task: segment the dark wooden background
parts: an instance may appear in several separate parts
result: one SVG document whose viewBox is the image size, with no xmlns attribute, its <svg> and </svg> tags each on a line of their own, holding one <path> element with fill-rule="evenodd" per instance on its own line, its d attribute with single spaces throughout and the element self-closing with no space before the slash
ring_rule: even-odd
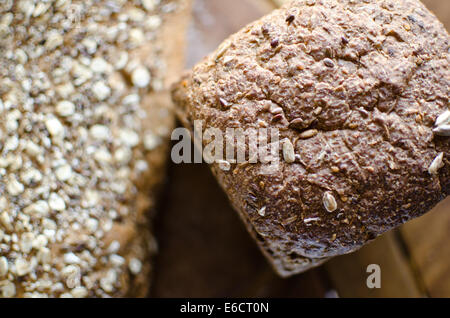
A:
<svg viewBox="0 0 450 318">
<path fill-rule="evenodd" d="M 444 202 L 429 214 L 383 236 L 354 254 L 338 257 L 321 267 L 288 279 L 277 278 L 249 236 L 206 166 L 193 165 L 173 165 L 169 167 L 169 176 L 154 226 L 159 243 L 159 253 L 156 259 L 152 293 L 153 297 L 374 297 L 450 297 L 450 199 Z M 192 23 L 188 33 L 187 68 L 193 65 L 204 56 L 216 48 L 222 40 L 248 23 L 260 17 L 276 7 L 276 1 L 264 0 L 195 0 Z M 450 28 L 450 0 L 425 0 L 426 5 Z M 368 264 L 380 264 L 382 272 L 382 289 L 369 290 L 366 286 L 366 269 Z"/>
</svg>

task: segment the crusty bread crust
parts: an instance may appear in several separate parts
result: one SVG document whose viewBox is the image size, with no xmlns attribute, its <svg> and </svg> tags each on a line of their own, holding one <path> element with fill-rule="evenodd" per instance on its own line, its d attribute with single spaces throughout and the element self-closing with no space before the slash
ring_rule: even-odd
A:
<svg viewBox="0 0 450 318">
<path fill-rule="evenodd" d="M 170 134 L 174 121 L 167 90 L 167 82 L 182 68 L 184 32 L 189 14 L 189 0 L 151 1 L 138 0 L 38 1 L 4 1 L 0 7 L 0 165 L 0 297 L 142 297 L 147 295 L 151 270 L 150 255 L 156 253 L 156 244 L 149 230 L 148 209 L 154 206 L 158 184 L 163 179 Z"/>
<path fill-rule="evenodd" d="M 450 193 L 449 139 L 442 133 L 434 133 L 437 118 L 449 109 L 450 76 L 449 35 L 438 19 L 417 0 L 352 1 L 348 0 L 299 0 L 290 2 L 282 8 L 251 24 L 225 41 L 218 50 L 201 62 L 174 87 L 173 96 L 179 117 L 191 129 L 194 120 L 204 120 L 203 128 L 215 127 L 224 130 L 228 127 L 252 128 L 273 127 L 281 130 L 280 140 L 289 140 L 295 152 L 287 154 L 289 159 L 295 158 L 293 163 L 282 162 L 279 173 L 267 176 L 260 173 L 261 164 L 232 164 L 228 172 L 213 164 L 211 168 L 252 235 L 280 275 L 287 276 L 304 271 L 334 256 L 354 251 L 388 230 L 427 212 Z"/>
</svg>

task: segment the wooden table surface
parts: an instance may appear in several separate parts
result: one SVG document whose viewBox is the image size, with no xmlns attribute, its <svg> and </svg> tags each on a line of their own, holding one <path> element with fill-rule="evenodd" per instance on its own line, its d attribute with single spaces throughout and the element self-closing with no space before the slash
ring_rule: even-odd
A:
<svg viewBox="0 0 450 318">
<path fill-rule="evenodd" d="M 159 243 L 159 254 L 156 260 L 152 293 L 154 297 L 338 297 L 450 297 L 450 246 L 447 242 L 450 232 L 450 199 L 444 202 L 429 214 L 383 236 L 354 254 L 338 257 L 321 267 L 288 279 L 281 279 L 276 276 L 248 234 L 206 165 L 170 165 L 167 184 L 155 224 L 156 233 Z M 191 67 L 204 56 L 215 49 L 222 40 L 248 23 L 260 17 L 276 7 L 276 1 L 264 0 L 195 0 L 192 23 L 188 33 L 187 68 Z M 450 29 L 450 0 L 426 0 L 425 2 Z M 381 289 L 367 289 L 366 284 L 366 269 L 369 264 L 377 264 L 381 266 L 382 280 Z"/>
</svg>

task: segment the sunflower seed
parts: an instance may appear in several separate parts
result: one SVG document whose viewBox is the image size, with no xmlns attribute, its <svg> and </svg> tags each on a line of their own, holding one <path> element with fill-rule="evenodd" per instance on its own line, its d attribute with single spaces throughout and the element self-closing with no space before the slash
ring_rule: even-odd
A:
<svg viewBox="0 0 450 318">
<path fill-rule="evenodd" d="M 440 153 L 434 160 L 431 164 L 428 170 L 428 172 L 432 175 L 437 175 L 440 168 L 441 169 L 444 165 L 443 159 L 444 157 L 444 153 Z"/>
<path fill-rule="evenodd" d="M 450 137 L 450 124 L 445 124 L 447 125 L 441 125 L 437 127 L 433 130 L 437 135 L 446 137 Z"/>
<path fill-rule="evenodd" d="M 450 110 L 447 110 L 436 119 L 434 133 L 435 133 L 440 136 L 444 136 L 449 137 L 450 135 Z"/>
<path fill-rule="evenodd" d="M 266 214 L 266 207 L 261 208 L 259 211 L 258 210 L 259 215 L 264 217 Z"/>
<path fill-rule="evenodd" d="M 450 124 L 450 110 L 447 110 L 437 118 L 435 125 L 437 127 L 442 125 L 446 125 Z"/>
<path fill-rule="evenodd" d="M 285 139 L 283 143 L 283 155 L 284 159 L 287 163 L 291 163 L 295 162 L 295 154 L 294 147 L 290 140 L 289 139 Z"/>
<path fill-rule="evenodd" d="M 323 203 L 326 210 L 331 213 L 337 210 L 337 203 L 333 195 L 329 192 L 325 192 L 324 196 L 323 197 Z"/>
</svg>

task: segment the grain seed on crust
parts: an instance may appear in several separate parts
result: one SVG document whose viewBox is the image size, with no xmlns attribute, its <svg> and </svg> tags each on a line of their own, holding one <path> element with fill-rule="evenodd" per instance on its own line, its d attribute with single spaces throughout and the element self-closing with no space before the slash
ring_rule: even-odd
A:
<svg viewBox="0 0 450 318">
<path fill-rule="evenodd" d="M 442 125 L 446 125 L 450 124 L 450 110 L 446 110 L 445 112 L 438 117 L 435 123 L 436 128 L 437 127 Z"/>
<path fill-rule="evenodd" d="M 228 41 L 224 43 L 219 47 L 219 48 L 216 55 L 215 61 L 216 63 L 225 55 L 226 51 L 230 48 L 231 44 L 232 43 Z"/>
<path fill-rule="evenodd" d="M 320 218 L 316 217 L 312 218 L 307 218 L 303 220 L 305 221 L 302 221 L 306 224 L 309 224 L 313 222 L 317 222 L 321 220 Z"/>
<path fill-rule="evenodd" d="M 317 135 L 318 134 L 318 130 L 314 129 L 310 129 L 310 130 L 305 131 L 298 136 L 302 139 L 309 139 Z"/>
<path fill-rule="evenodd" d="M 264 208 L 261 208 L 258 212 L 259 215 L 263 217 L 266 215 L 266 207 L 262 207 Z"/>
<path fill-rule="evenodd" d="M 148 192 L 161 177 L 151 171 L 160 166 L 161 150 L 156 148 L 168 137 L 158 132 L 171 127 L 171 116 L 163 105 L 143 105 L 146 93 L 157 89 L 172 70 L 166 66 L 167 48 L 162 48 L 163 23 L 169 25 L 168 4 L 174 11 L 182 1 L 138 0 L 133 1 L 113 0 L 83 1 L 79 0 L 9 1 L 0 4 L 0 116 L 5 119 L 0 124 L 0 288 L 0 297 L 121 297 L 138 295 L 147 288 L 147 282 L 130 280 L 132 274 L 145 275 L 152 265 L 143 262 L 150 253 L 146 243 L 151 231 L 135 232 L 141 222 L 146 223 L 148 219 L 139 217 L 141 209 L 147 208 L 147 199 L 140 200 L 139 193 Z M 117 236 L 113 229 L 122 222 L 125 235 L 130 241 L 130 250 L 111 250 L 106 243 Z M 134 260 L 130 269 L 126 268 L 131 256 Z M 140 175 L 146 180 L 137 182 Z"/>
<path fill-rule="evenodd" d="M 147 87 L 150 83 L 151 79 L 151 76 L 147 68 L 143 67 L 138 67 L 133 71 L 132 76 L 132 81 L 133 85 L 139 88 L 143 88 Z"/>
<path fill-rule="evenodd" d="M 230 162 L 229 162 L 225 160 L 217 160 L 216 162 L 219 166 L 220 169 L 224 171 L 229 171 L 231 168 L 231 166 Z"/>
<path fill-rule="evenodd" d="M 336 200 L 332 194 L 331 192 L 325 192 L 324 196 L 323 197 L 323 204 L 326 210 L 331 213 L 337 210 L 337 204 Z"/>
<path fill-rule="evenodd" d="M 440 136 L 449 137 L 450 135 L 450 110 L 447 110 L 437 118 L 435 123 L 435 127 L 433 130 L 435 134 Z"/>
<path fill-rule="evenodd" d="M 432 175 L 437 175 L 440 168 L 444 167 L 443 157 L 444 159 L 444 153 L 440 153 L 433 161 L 428 169 L 428 172 Z"/>
<path fill-rule="evenodd" d="M 283 155 L 284 159 L 287 163 L 291 163 L 295 162 L 295 152 L 294 147 L 292 143 L 289 139 L 286 138 L 283 142 Z"/>
<path fill-rule="evenodd" d="M 437 127 L 433 130 L 436 134 L 437 135 L 446 137 L 450 137 L 450 124 L 446 125 L 442 125 Z"/>
</svg>

